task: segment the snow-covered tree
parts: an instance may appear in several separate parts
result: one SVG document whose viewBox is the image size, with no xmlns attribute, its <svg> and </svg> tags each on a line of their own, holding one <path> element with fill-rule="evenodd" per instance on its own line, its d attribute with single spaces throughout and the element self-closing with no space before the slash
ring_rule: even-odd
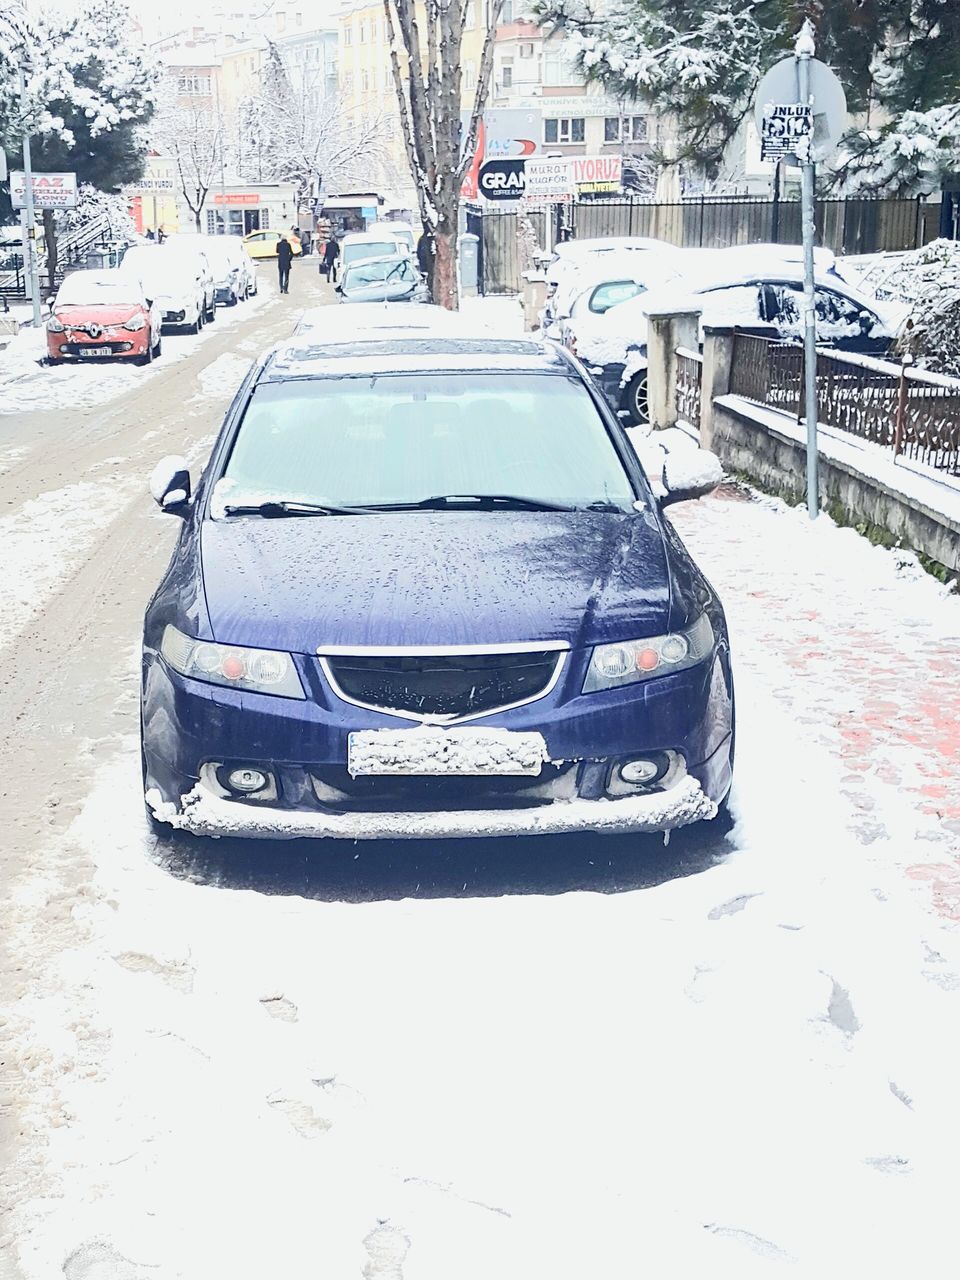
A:
<svg viewBox="0 0 960 1280">
<path fill-rule="evenodd" d="M 74 14 L 57 5 L 31 10 L 30 17 L 11 7 L 0 14 L 0 141 L 11 160 L 16 160 L 22 130 L 25 125 L 31 133 L 34 167 L 39 171 L 75 171 L 80 182 L 111 193 L 142 176 L 146 153 L 143 128 L 153 114 L 158 73 L 152 59 L 132 35 L 128 9 L 122 0 L 89 0 Z M 50 282 L 57 266 L 56 223 L 52 213 L 43 216 Z M 28 69 L 25 113 L 20 100 L 18 67 L 22 64 Z"/>
<path fill-rule="evenodd" d="M 383 0 L 393 75 L 404 142 L 424 230 L 434 235 L 435 255 L 432 285 L 433 301 L 453 310 L 460 304 L 455 261 L 461 184 L 475 152 L 478 122 L 487 98 L 493 63 L 494 38 L 503 0 L 487 0 L 484 42 L 466 131 L 461 127 L 462 39 L 470 0 L 426 0 L 422 5 L 413 0 Z"/>
<path fill-rule="evenodd" d="M 249 180 L 294 182 L 301 201 L 313 191 L 347 189 L 368 183 L 370 172 L 386 163 L 389 121 L 377 113 L 348 113 L 336 96 L 326 94 L 325 71 L 319 63 L 315 69 L 304 68 L 296 75 L 287 66 L 278 45 L 270 44 L 261 74 L 259 92 L 243 101 L 240 108 L 238 169 Z"/>
<path fill-rule="evenodd" d="M 960 5 L 953 0 L 830 0 L 830 4 L 793 0 L 714 0 L 702 6 L 685 0 L 534 0 L 535 14 L 548 31 L 562 32 L 570 42 L 578 72 L 588 81 L 597 81 L 614 97 L 628 96 L 676 122 L 678 160 L 714 175 L 724 150 L 752 105 L 762 72 L 792 51 L 793 39 L 805 16 L 816 22 L 817 56 L 834 68 L 844 86 L 850 112 L 891 118 L 891 123 L 852 135 L 844 151 L 851 179 L 896 194 L 914 191 L 921 155 L 899 144 L 914 129 L 932 140 L 945 121 L 933 111 L 960 100 Z M 933 150 L 950 151 L 934 140 Z M 920 152 L 932 149 L 921 140 Z"/>
<path fill-rule="evenodd" d="M 947 177 L 960 171 L 960 101 L 924 112 L 909 110 L 885 127 L 859 130 L 846 136 L 832 168 L 833 185 L 847 196 L 910 197 L 929 194 L 939 189 Z"/>
<path fill-rule="evenodd" d="M 911 304 L 911 312 L 898 344 L 899 354 L 913 356 L 918 364 L 938 372 L 960 376 L 960 243 L 948 240 L 937 240 L 919 250 L 903 255 L 893 272 L 883 281 L 886 294 L 902 298 Z"/>
<path fill-rule="evenodd" d="M 232 131 L 223 113 L 212 109 L 206 100 L 185 98 L 176 93 L 172 81 L 162 87 L 157 115 L 150 132 L 151 145 L 159 152 L 172 158 L 176 168 L 180 193 L 193 218 L 198 231 L 202 229 L 202 215 L 210 189 L 215 187 L 230 166 L 229 145 Z"/>
</svg>

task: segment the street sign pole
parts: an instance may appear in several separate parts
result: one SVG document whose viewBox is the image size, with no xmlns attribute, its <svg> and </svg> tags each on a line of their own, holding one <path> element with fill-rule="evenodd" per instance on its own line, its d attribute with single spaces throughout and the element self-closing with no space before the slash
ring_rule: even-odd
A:
<svg viewBox="0 0 960 1280">
<path fill-rule="evenodd" d="M 819 487 L 816 323 L 814 269 L 815 214 L 814 167 L 812 152 L 812 135 L 802 141 L 798 158 L 801 163 L 801 209 L 804 270 L 803 310 L 804 314 L 804 407 L 807 440 L 806 461 L 807 504 L 809 519 L 816 519 L 819 512 Z M 798 103 L 804 106 L 810 105 L 810 62 L 815 50 L 813 25 L 806 19 L 798 36 L 795 47 Z"/>
<path fill-rule="evenodd" d="M 35 249 L 35 209 L 34 202 L 29 128 L 26 121 L 27 103 L 27 86 L 25 65 L 21 62 L 19 69 L 19 84 L 22 109 L 24 113 L 23 138 L 22 148 L 25 186 L 24 202 L 25 206 L 21 216 L 24 242 L 24 264 L 32 300 L 33 326 L 38 330 L 42 325 L 39 282 Z"/>
</svg>

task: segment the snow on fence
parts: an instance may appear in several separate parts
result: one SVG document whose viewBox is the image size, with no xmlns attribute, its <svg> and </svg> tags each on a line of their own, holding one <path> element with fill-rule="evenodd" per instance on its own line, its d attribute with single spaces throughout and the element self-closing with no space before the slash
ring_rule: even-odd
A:
<svg viewBox="0 0 960 1280">
<path fill-rule="evenodd" d="M 952 474 L 960 476 L 960 380 L 883 360 L 820 349 L 817 358 L 818 392 L 818 422 L 893 450 L 894 458 L 903 455 Z M 803 350 L 800 346 L 736 332 L 734 339 L 729 390 L 752 400 L 800 416 L 802 412 L 803 380 Z"/>
<path fill-rule="evenodd" d="M 677 406 L 678 418 L 685 421 L 699 430 L 701 411 L 701 391 L 703 358 L 698 352 L 679 346 L 676 351 L 677 385 Z"/>
</svg>

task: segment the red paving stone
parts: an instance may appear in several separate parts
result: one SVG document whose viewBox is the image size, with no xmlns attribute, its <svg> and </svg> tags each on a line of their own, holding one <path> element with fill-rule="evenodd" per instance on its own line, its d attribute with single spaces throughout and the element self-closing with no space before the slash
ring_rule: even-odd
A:
<svg viewBox="0 0 960 1280">
<path fill-rule="evenodd" d="M 733 637 L 735 667 L 750 667 L 814 738 L 841 759 L 846 773 L 839 785 L 862 808 L 858 791 L 869 777 L 909 795 L 919 819 L 941 824 L 942 843 L 931 844 L 931 856 L 950 859 L 908 867 L 910 879 L 929 884 L 934 909 L 952 920 L 960 917 L 960 599 L 938 598 L 935 580 L 898 579 L 894 557 L 863 542 L 863 549 L 849 546 L 850 531 L 818 527 L 812 535 L 799 515 L 765 502 L 746 503 L 723 489 L 708 500 L 675 508 L 671 514 L 682 537 L 723 597 Z M 782 667 L 779 679 L 771 671 L 771 659 Z M 763 646 L 763 661 L 757 661 L 754 646 Z"/>
</svg>

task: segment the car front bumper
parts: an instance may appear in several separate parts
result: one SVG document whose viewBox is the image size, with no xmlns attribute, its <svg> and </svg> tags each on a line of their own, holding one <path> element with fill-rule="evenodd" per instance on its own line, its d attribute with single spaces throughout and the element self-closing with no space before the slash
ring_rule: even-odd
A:
<svg viewBox="0 0 960 1280">
<path fill-rule="evenodd" d="M 350 777 L 346 766 L 351 732 L 412 727 L 409 721 L 344 702 L 303 678 L 312 695 L 299 701 L 244 693 L 180 677 L 156 655 L 145 662 L 143 696 L 145 790 L 159 820 L 198 834 L 284 838 L 330 836 L 352 839 L 398 837 L 428 838 L 586 831 L 663 831 L 713 816 L 732 782 L 733 704 L 729 659 L 725 646 L 696 668 L 608 692 L 571 696 L 559 686 L 539 700 L 473 721 L 473 726 L 542 734 L 546 751 L 541 773 L 533 777 Z M 657 789 L 633 791 L 610 783 L 612 772 L 624 758 L 671 752 L 677 762 Z M 232 798 L 211 779 L 210 768 L 217 766 L 266 768 L 276 778 L 277 795 L 266 800 Z M 579 690 L 584 674 L 578 667 L 568 683 Z"/>
<path fill-rule="evenodd" d="M 284 808 L 233 801 L 216 795 L 200 783 L 182 797 L 179 804 L 164 801 L 157 789 L 148 789 L 144 798 L 156 818 L 178 829 L 200 836 L 269 839 L 321 838 L 358 839 L 439 839 L 547 835 L 578 832 L 613 833 L 655 833 L 674 829 L 716 816 L 719 806 L 706 795 L 698 780 L 686 774 L 666 791 L 620 798 L 570 799 L 532 808 L 427 811 L 353 812 L 341 813 Z"/>
</svg>

